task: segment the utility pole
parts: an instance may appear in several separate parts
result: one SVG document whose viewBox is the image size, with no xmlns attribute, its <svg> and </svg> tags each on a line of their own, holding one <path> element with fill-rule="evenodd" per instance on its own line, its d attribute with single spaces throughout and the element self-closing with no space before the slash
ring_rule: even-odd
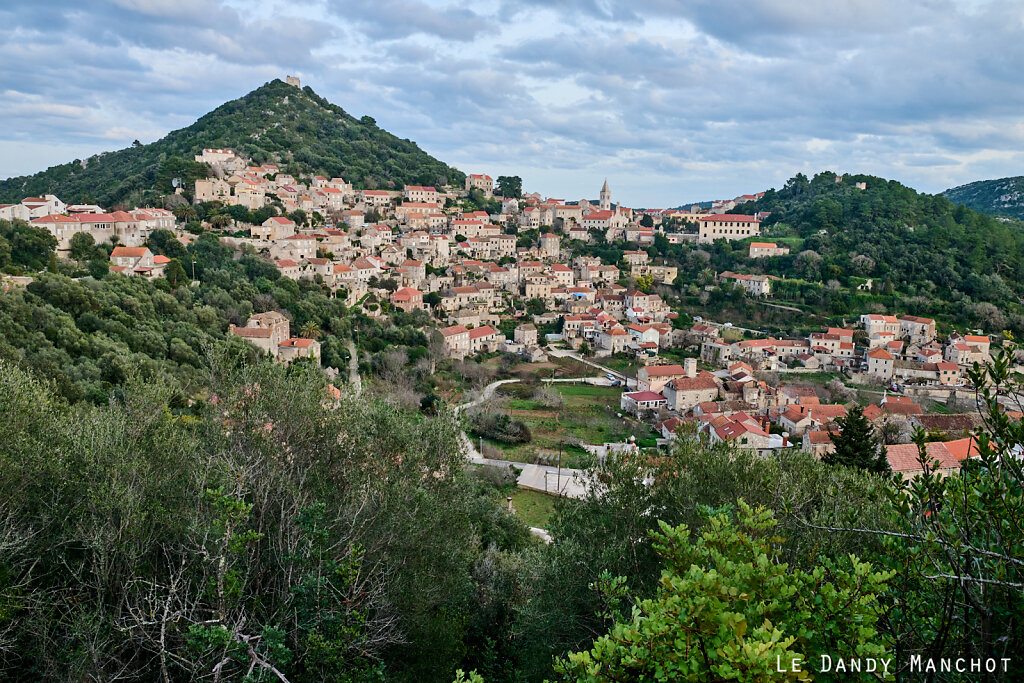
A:
<svg viewBox="0 0 1024 683">
<path fill-rule="evenodd" d="M 561 489 L 560 476 L 560 466 L 562 454 L 562 441 L 559 444 L 559 451 L 557 463 L 557 483 L 558 495 L 562 495 Z"/>
</svg>

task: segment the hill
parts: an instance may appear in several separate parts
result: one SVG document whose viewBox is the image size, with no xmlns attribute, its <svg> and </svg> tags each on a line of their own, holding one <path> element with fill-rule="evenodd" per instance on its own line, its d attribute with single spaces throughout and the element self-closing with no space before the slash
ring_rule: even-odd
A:
<svg viewBox="0 0 1024 683">
<path fill-rule="evenodd" d="M 776 299 L 786 299 L 837 315 L 863 312 L 879 305 L 993 330 L 1009 328 L 1024 332 L 1024 223 L 1002 220 L 954 204 L 944 196 L 920 193 L 895 181 L 867 175 L 846 175 L 837 183 L 835 173 L 823 172 L 809 179 L 802 174 L 790 179 L 781 190 L 769 189 L 760 200 L 735 207 L 734 213 L 772 212 L 762 225 L 763 236 L 790 245 L 792 254 L 768 259 L 748 259 L 746 241 L 718 245 L 711 250 L 712 266 L 718 270 L 743 268 L 743 272 L 762 272 L 790 280 L 772 287 Z M 855 186 L 860 182 L 867 184 L 863 191 Z"/>
<path fill-rule="evenodd" d="M 399 188 L 405 184 L 441 185 L 464 182 L 464 174 L 427 154 L 412 141 L 399 138 L 378 127 L 372 117 L 355 118 L 306 87 L 301 90 L 276 79 L 238 99 L 227 102 L 190 125 L 149 144 L 141 144 L 52 167 L 39 173 L 0 181 L 0 202 L 14 202 L 24 197 L 52 193 L 69 203 L 95 202 L 105 206 L 127 203 L 142 205 L 153 202 L 159 195 L 172 193 L 171 182 L 174 177 L 184 178 L 187 186 L 207 169 L 191 160 L 203 147 L 229 148 L 249 156 L 255 163 L 276 162 L 287 172 L 294 174 L 314 172 L 331 177 L 342 177 L 360 188 Z"/>
<path fill-rule="evenodd" d="M 1024 220 L 1024 175 L 997 179 L 978 181 L 945 190 L 942 194 L 955 204 L 963 204 L 976 211 L 996 216 L 1004 216 Z"/>
</svg>

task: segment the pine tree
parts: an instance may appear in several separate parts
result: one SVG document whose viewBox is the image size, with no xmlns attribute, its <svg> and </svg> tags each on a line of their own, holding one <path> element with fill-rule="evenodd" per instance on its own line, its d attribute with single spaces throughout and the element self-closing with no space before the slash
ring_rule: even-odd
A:
<svg viewBox="0 0 1024 683">
<path fill-rule="evenodd" d="M 831 435 L 834 451 L 823 456 L 822 460 L 828 464 L 835 464 L 858 468 L 877 473 L 887 473 L 891 468 L 881 449 L 872 424 L 864 415 L 861 406 L 850 408 L 846 417 L 837 420 L 841 429 L 840 433 Z"/>
<path fill-rule="evenodd" d="M 189 279 L 179 259 L 172 257 L 165 268 L 164 276 L 172 288 L 176 288 L 182 284 L 189 281 Z"/>
</svg>

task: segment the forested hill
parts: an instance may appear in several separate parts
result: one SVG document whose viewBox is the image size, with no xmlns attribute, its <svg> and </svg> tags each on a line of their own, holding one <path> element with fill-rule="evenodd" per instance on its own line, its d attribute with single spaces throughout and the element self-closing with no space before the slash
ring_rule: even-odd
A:
<svg viewBox="0 0 1024 683">
<path fill-rule="evenodd" d="M 991 215 L 1024 219 L 1024 176 L 1018 176 L 998 179 L 978 181 L 948 189 L 941 193 L 956 204 L 964 204 L 970 208 Z"/>
<path fill-rule="evenodd" d="M 763 234 L 792 246 L 792 255 L 769 260 L 762 265 L 766 272 L 780 276 L 845 286 L 871 278 L 876 291 L 918 301 L 925 307 L 987 310 L 993 305 L 1019 323 L 1024 285 L 1024 222 L 1000 220 L 952 203 L 945 196 L 922 194 L 895 181 L 864 175 L 846 175 L 838 183 L 834 173 L 826 172 L 809 179 L 801 173 L 788 181 L 782 189 L 767 191 L 760 200 L 737 207 L 735 213 L 772 212 L 763 224 Z M 979 324 L 997 325 L 1014 321 L 998 319 L 985 321 L 982 314 L 971 317 Z M 863 191 L 855 186 L 860 182 L 867 184 Z"/>
<path fill-rule="evenodd" d="M 206 171 L 191 159 L 205 147 L 229 148 L 249 156 L 256 163 L 277 162 L 289 173 L 315 172 L 330 177 L 342 177 L 362 188 L 401 188 L 403 184 L 441 185 L 464 182 L 464 174 L 427 154 L 412 141 L 399 138 L 378 127 L 372 117 L 355 118 L 307 88 L 301 90 L 276 79 L 240 98 L 223 104 L 188 127 L 172 132 L 158 141 L 55 166 L 34 175 L 0 180 L 0 202 L 15 202 L 25 197 L 52 193 L 69 203 L 92 201 L 108 207 L 122 202 L 141 205 L 172 191 L 171 178 L 180 177 L 189 182 Z"/>
</svg>

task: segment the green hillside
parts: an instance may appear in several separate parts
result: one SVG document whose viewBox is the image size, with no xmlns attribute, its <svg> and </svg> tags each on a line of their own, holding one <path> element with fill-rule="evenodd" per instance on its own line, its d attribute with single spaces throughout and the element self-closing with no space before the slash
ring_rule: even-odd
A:
<svg viewBox="0 0 1024 683">
<path fill-rule="evenodd" d="M 1024 175 L 997 179 L 978 181 L 948 189 L 941 194 L 956 204 L 962 204 L 977 211 L 992 215 L 1024 219 Z"/>
<path fill-rule="evenodd" d="M 711 266 L 771 274 L 791 280 L 773 287 L 776 297 L 809 305 L 812 309 L 841 315 L 862 312 L 873 304 L 882 304 L 921 315 L 948 317 L 955 322 L 997 331 L 1005 327 L 1024 332 L 1024 223 L 1002 220 L 953 204 L 945 196 L 920 193 L 897 182 L 867 175 L 845 175 L 838 184 L 830 171 L 808 178 L 801 173 L 788 181 L 783 188 L 768 190 L 760 200 L 736 207 L 735 213 L 772 212 L 762 225 L 763 236 L 792 245 L 791 255 L 757 260 L 746 259 L 747 243 L 722 244 L 712 250 Z M 871 278 L 871 291 L 851 292 L 853 287 Z M 866 190 L 856 189 L 858 181 L 866 184 Z"/>
<path fill-rule="evenodd" d="M 24 197 L 52 193 L 69 203 L 91 201 L 108 207 L 119 203 L 144 204 L 172 191 L 171 182 L 175 176 L 190 180 L 204 175 L 206 169 L 191 160 L 203 147 L 230 148 L 250 156 L 255 163 L 277 162 L 290 174 L 314 172 L 332 177 L 343 177 L 360 188 L 399 188 L 406 183 L 436 185 L 464 182 L 464 174 L 427 154 L 412 141 L 399 138 L 379 128 L 370 116 L 357 119 L 313 92 L 311 88 L 298 89 L 276 79 L 238 99 L 223 104 L 188 127 L 172 132 L 158 141 L 55 166 L 34 175 L 0 180 L 0 202 L 16 202 Z"/>
</svg>

